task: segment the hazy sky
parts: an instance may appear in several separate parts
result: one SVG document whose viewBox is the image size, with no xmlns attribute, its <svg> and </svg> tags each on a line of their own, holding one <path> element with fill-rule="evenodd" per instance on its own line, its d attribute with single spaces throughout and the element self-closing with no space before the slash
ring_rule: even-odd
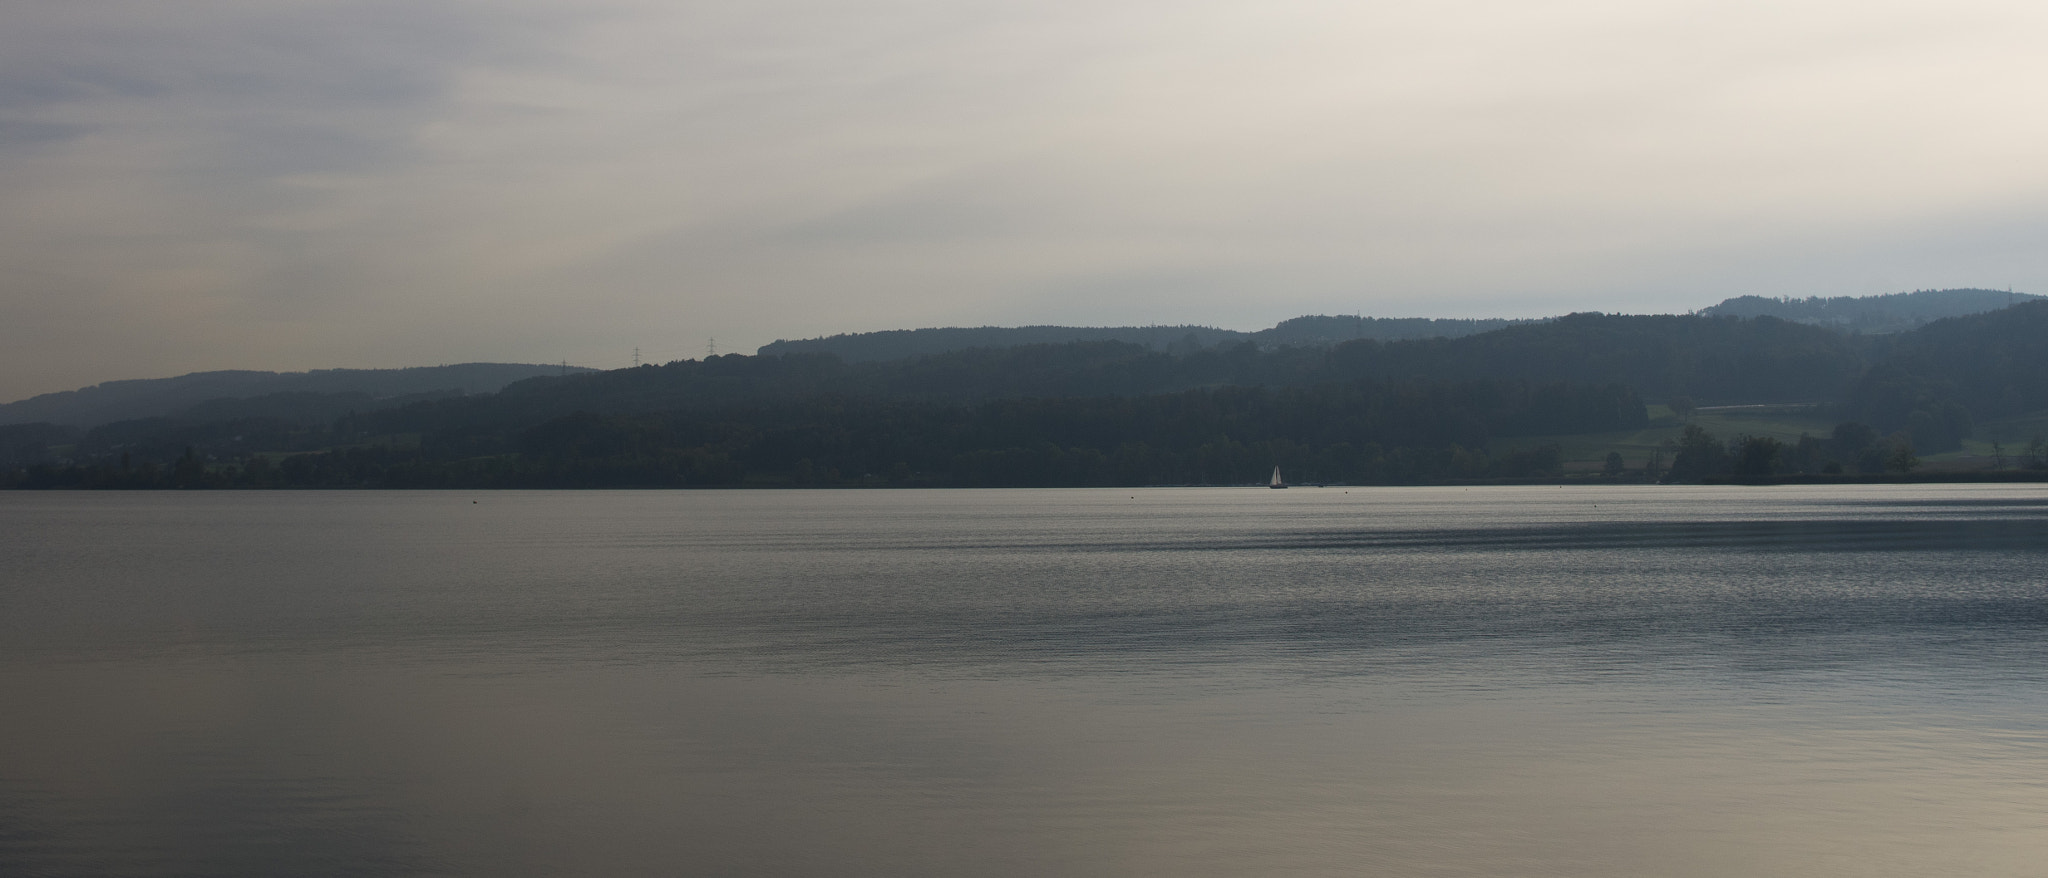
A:
<svg viewBox="0 0 2048 878">
<path fill-rule="evenodd" d="M 30 2 L 0 7 L 0 400 L 120 378 L 222 368 L 386 367 L 480 360 L 626 365 L 636 345 L 653 361 L 740 349 L 779 338 L 926 325 L 1200 323 L 1251 329 L 1304 313 L 1434 316 L 1683 311 L 1735 295 L 1867 294 L 1966 285 L 2048 292 L 2048 5 L 2020 2 L 1541 2 L 1489 2 L 794 0 L 705 3 L 670 0 L 231 0 Z"/>
</svg>

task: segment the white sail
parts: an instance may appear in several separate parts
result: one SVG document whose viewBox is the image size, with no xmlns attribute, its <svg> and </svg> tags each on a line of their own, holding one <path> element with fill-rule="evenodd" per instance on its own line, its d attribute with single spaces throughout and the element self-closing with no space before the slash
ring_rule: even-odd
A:
<svg viewBox="0 0 2048 878">
<path fill-rule="evenodd" d="M 1276 488 L 1284 486 L 1279 467 L 1277 465 L 1273 471 L 1269 485 Z"/>
</svg>

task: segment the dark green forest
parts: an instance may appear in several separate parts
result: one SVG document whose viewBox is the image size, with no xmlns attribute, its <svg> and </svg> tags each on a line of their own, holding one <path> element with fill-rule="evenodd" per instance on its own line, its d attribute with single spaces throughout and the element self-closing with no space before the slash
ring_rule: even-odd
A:
<svg viewBox="0 0 2048 878">
<path fill-rule="evenodd" d="M 732 355 L 603 372 L 526 378 L 495 393 L 435 393 L 404 399 L 297 392 L 189 405 L 164 416 L 79 428 L 40 424 L 0 427 L 0 483 L 16 487 L 341 487 L 1004 486 L 1240 484 L 1259 480 L 1277 464 L 1297 483 L 1387 484 L 1540 477 L 1558 472 L 1557 447 L 1502 439 L 1627 431 L 1647 424 L 1646 401 L 1691 406 L 1791 403 L 1819 406 L 1843 424 L 1833 434 L 1770 447 L 1749 437 L 1686 437 L 1653 475 L 1676 480 L 1763 473 L 1875 472 L 1956 446 L 1980 420 L 2048 410 L 2048 300 L 1884 336 L 1865 336 L 1767 317 L 1573 315 L 1454 338 L 1355 341 L 1325 346 L 1237 344 L 1167 350 L 1111 340 L 978 348 L 853 363 L 828 354 Z"/>
<path fill-rule="evenodd" d="M 1559 428 L 1620 429 L 1645 422 L 1645 406 L 1630 390 L 1502 382 L 1352 382 L 1303 387 L 1220 387 L 1134 397 L 1030 397 L 970 403 L 829 395 L 761 404 L 636 413 L 577 411 L 525 424 L 515 419 L 442 420 L 409 443 L 366 430 L 390 427 L 425 410 L 340 419 L 327 435 L 265 421 L 230 421 L 178 430 L 159 424 L 121 433 L 104 427 L 78 439 L 93 465 L 31 466 L 18 477 L 22 487 L 698 487 L 757 485 L 1040 486 L 1238 483 L 1282 465 L 1301 482 L 1408 483 L 1456 478 L 1531 476 L 1556 469 L 1555 448 L 1492 456 L 1484 448 L 1493 437 L 1557 432 Z M 262 445 L 340 443 L 335 450 L 282 456 L 233 452 L 254 435 Z M 194 442 L 175 454 L 150 436 L 182 436 Z"/>
</svg>

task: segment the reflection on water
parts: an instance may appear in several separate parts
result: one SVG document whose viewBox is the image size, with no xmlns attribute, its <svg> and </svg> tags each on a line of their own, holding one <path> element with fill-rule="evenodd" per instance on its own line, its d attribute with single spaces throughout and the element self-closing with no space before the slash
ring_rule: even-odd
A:
<svg viewBox="0 0 2048 878">
<path fill-rule="evenodd" d="M 2048 685 L 2048 492 L 2036 487 L 1561 488 L 667 493 L 0 494 L 0 875 L 1016 874 L 1813 875 L 2032 874 L 2048 840 Z"/>
</svg>

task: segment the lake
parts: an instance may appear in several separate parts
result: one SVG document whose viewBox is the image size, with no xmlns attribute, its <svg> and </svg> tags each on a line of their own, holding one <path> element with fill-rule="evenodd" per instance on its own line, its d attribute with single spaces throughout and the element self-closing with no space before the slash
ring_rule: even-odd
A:
<svg viewBox="0 0 2048 878">
<path fill-rule="evenodd" d="M 2048 848 L 2048 485 L 1799 487 L 1508 487 L 915 491 L 0 493 L 0 875 L 988 875 L 1814 876 L 2035 875 Z"/>
</svg>

